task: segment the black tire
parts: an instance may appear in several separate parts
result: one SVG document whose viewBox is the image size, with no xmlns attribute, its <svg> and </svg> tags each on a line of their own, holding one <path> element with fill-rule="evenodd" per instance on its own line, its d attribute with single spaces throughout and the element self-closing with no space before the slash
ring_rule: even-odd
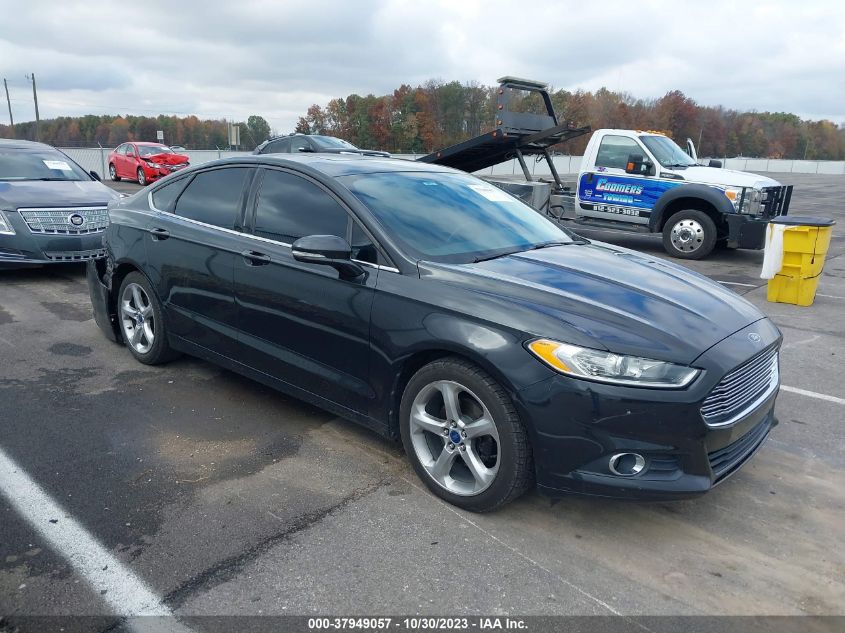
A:
<svg viewBox="0 0 845 633">
<path fill-rule="evenodd" d="M 130 352 L 139 362 L 149 365 L 156 365 L 166 363 L 179 355 L 170 348 L 167 338 L 167 330 L 160 303 L 150 283 L 145 276 L 138 272 L 130 272 L 122 281 L 117 297 L 117 313 L 120 330 L 123 340 Z M 124 296 L 133 285 L 139 286 L 143 291 L 145 298 L 150 309 L 153 323 L 151 325 L 154 333 L 152 343 L 147 350 L 141 351 L 132 344 L 126 327 L 127 320 L 122 303 Z"/>
<path fill-rule="evenodd" d="M 114 164 L 109 164 L 109 173 L 111 180 L 116 181 L 114 182 L 118 182 L 122 179 L 117 175 L 116 169 Z"/>
<path fill-rule="evenodd" d="M 464 359 L 449 357 L 432 362 L 418 370 L 410 380 L 404 390 L 400 407 L 400 430 L 404 448 L 417 475 L 435 495 L 452 504 L 472 512 L 488 512 L 500 507 L 519 497 L 534 484 L 534 469 L 532 453 L 527 433 L 510 398 L 500 385 L 484 371 Z M 411 409 L 415 399 L 421 392 L 436 381 L 453 381 L 465 387 L 484 404 L 493 420 L 498 436 L 496 464 L 497 468 L 495 476 L 487 488 L 477 494 L 455 494 L 439 484 L 421 463 L 413 444 L 411 436 Z"/>
<path fill-rule="evenodd" d="M 143 168 L 138 167 L 137 172 L 137 178 L 138 184 L 142 186 L 146 186 L 147 182 L 146 176 L 144 171 Z"/>
<path fill-rule="evenodd" d="M 714 249 L 717 238 L 717 228 L 711 217 L 702 211 L 691 209 L 680 211 L 674 214 L 666 221 L 663 231 L 663 247 L 669 255 L 680 259 L 697 260 L 707 257 Z"/>
</svg>

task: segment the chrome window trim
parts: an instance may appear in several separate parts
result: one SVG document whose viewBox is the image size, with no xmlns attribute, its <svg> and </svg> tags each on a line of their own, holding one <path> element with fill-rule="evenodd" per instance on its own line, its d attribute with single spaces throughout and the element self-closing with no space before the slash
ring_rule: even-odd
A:
<svg viewBox="0 0 845 633">
<path fill-rule="evenodd" d="M 208 228 L 259 241 L 285 247 L 291 250 L 292 244 L 266 238 L 252 234 L 213 225 L 158 209 L 152 204 L 152 190 L 148 195 L 148 203 L 150 207 L 154 212 L 177 218 L 184 221 Z M 353 262 L 379 270 L 400 274 L 400 270 L 394 267 L 375 264 L 355 259 L 352 259 Z"/>
</svg>

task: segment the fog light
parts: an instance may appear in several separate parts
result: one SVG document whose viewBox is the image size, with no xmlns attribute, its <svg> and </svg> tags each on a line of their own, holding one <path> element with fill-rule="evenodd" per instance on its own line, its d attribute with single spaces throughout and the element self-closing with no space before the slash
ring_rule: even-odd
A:
<svg viewBox="0 0 845 633">
<path fill-rule="evenodd" d="M 619 453 L 611 456 L 608 465 L 609 470 L 614 474 L 620 476 L 628 477 L 637 475 L 643 471 L 645 467 L 645 459 L 642 455 L 634 453 Z"/>
</svg>

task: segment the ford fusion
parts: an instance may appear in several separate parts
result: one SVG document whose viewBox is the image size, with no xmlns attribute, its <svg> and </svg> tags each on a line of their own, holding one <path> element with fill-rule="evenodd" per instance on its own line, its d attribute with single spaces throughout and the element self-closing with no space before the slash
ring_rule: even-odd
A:
<svg viewBox="0 0 845 633">
<path fill-rule="evenodd" d="M 217 363 L 401 441 L 418 475 L 436 495 L 473 512 L 495 509 L 535 485 L 551 496 L 574 493 L 640 500 L 686 498 L 704 493 L 733 473 L 757 451 L 773 427 L 781 334 L 772 322 L 738 295 L 681 266 L 570 234 L 508 194 L 472 176 L 446 168 L 393 159 L 308 154 L 255 156 L 218 161 L 187 169 L 109 207 L 111 222 L 103 238 L 108 258 L 88 264 L 88 280 L 97 323 L 109 338 L 123 342 L 139 362 L 158 365 L 182 352 Z"/>
<path fill-rule="evenodd" d="M 108 221 L 106 203 L 118 197 L 117 193 L 100 183 L 97 174 L 86 172 L 65 154 L 45 144 L 23 141 L 0 139 L 0 267 L 6 268 L 49 263 L 89 260 L 103 255 L 102 234 Z"/>
</svg>

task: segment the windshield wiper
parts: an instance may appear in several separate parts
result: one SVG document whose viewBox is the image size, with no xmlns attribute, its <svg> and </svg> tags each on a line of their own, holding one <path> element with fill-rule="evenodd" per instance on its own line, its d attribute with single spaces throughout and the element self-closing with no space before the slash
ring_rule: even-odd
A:
<svg viewBox="0 0 845 633">
<path fill-rule="evenodd" d="M 69 182 L 73 181 L 75 182 L 80 180 L 78 179 L 59 178 L 55 177 L 42 177 L 38 178 L 25 179 L 25 180 L 34 181 L 58 181 Z"/>
</svg>

